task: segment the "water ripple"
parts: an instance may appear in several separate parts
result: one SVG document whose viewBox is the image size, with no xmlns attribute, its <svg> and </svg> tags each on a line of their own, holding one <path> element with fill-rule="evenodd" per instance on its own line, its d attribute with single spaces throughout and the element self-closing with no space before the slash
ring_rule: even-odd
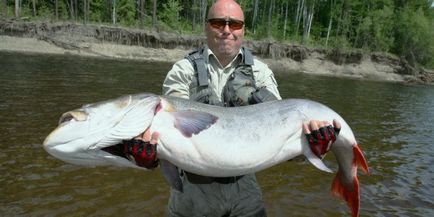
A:
<svg viewBox="0 0 434 217">
<path fill-rule="evenodd" d="M 95 168 L 85 168 L 64 163 L 48 155 L 41 146 L 46 135 L 53 129 L 62 113 L 84 104 L 114 97 L 125 94 L 145 91 L 159 93 L 165 74 L 170 68 L 170 64 L 163 64 L 64 57 L 21 55 L 0 53 L 1 74 L 0 117 L 1 124 L 0 137 L 0 196 L 0 216 L 163 216 L 169 195 L 169 189 L 159 171 L 147 172 L 109 167 Z M 377 82 L 370 82 L 295 74 L 276 73 L 282 98 L 308 98 L 325 103 L 342 115 L 351 126 L 371 168 L 371 176 L 360 175 L 361 189 L 361 216 L 434 216 L 434 166 L 434 88 L 427 86 L 414 86 Z M 348 216 L 349 210 L 343 202 L 331 196 L 330 187 L 334 174 L 323 173 L 305 161 L 291 161 L 268 169 L 257 174 L 261 187 L 269 216 Z M 327 155 L 325 162 L 336 171 L 336 165 L 332 155 Z"/>
</svg>

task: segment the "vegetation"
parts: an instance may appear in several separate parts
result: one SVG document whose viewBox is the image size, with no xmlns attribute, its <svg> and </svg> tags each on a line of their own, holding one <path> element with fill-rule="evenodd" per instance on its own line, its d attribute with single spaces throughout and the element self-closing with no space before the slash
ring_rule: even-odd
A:
<svg viewBox="0 0 434 217">
<path fill-rule="evenodd" d="M 238 0 L 245 12 L 246 37 L 253 39 L 268 39 L 300 43 L 304 45 L 327 47 L 333 49 L 361 49 L 370 52 L 389 52 L 405 58 L 412 65 L 420 64 L 430 68 L 434 68 L 434 15 L 433 0 L 373 0 L 369 1 L 361 0 L 255 0 Z M 102 0 L 0 0 L 0 16 L 6 18 L 17 18 L 34 20 L 69 21 L 88 23 L 101 23 L 148 29 L 153 29 L 159 31 L 172 31 L 185 34 L 200 34 L 206 18 L 206 11 L 214 1 L 208 0 Z"/>
</svg>

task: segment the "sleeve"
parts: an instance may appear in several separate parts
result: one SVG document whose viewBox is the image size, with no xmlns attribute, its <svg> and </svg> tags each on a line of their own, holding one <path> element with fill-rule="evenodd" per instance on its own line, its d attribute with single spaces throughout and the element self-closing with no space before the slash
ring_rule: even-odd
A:
<svg viewBox="0 0 434 217">
<path fill-rule="evenodd" d="M 169 95 L 188 99 L 190 94 L 189 87 L 194 76 L 194 69 L 191 63 L 187 59 L 183 59 L 175 63 L 172 68 L 167 74 L 165 79 L 163 83 L 162 92 L 163 95 Z"/>
<path fill-rule="evenodd" d="M 281 101 L 281 97 L 277 87 L 278 87 L 277 83 L 275 79 L 274 74 L 270 68 L 264 63 L 256 59 L 254 59 L 254 64 L 252 68 L 254 77 L 255 77 L 256 86 L 260 88 L 264 87 L 272 93 Z"/>
</svg>

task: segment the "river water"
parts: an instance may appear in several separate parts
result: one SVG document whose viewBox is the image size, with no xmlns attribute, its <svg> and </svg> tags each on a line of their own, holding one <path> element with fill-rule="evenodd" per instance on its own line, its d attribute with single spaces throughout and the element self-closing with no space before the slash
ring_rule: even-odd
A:
<svg viewBox="0 0 434 217">
<path fill-rule="evenodd" d="M 165 183 L 159 170 L 149 172 L 111 167 L 88 168 L 67 164 L 48 155 L 41 146 L 45 137 L 56 127 L 58 119 L 63 112 L 76 108 L 84 104 L 113 98 L 121 95 L 145 91 L 159 93 L 165 74 L 170 68 L 170 64 L 164 63 L 93 59 L 69 56 L 28 55 L 0 52 L 0 216 L 163 216 L 170 189 Z M 361 216 L 434 216 L 434 87 L 322 77 L 275 72 L 282 98 L 309 98 L 326 104 L 342 115 L 351 126 L 370 166 L 371 176 L 360 174 L 361 192 Z M 330 187 L 334 175 L 320 171 L 305 161 L 290 161 L 257 173 L 258 180 L 262 188 L 269 216 L 349 216 L 350 212 L 345 203 L 330 195 Z M 337 169 L 333 154 L 328 154 L 324 161 L 333 169 Z"/>
</svg>

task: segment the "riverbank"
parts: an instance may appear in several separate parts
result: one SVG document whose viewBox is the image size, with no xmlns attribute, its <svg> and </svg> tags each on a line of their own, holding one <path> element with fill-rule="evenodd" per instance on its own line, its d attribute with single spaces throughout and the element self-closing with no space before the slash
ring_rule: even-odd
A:
<svg viewBox="0 0 434 217">
<path fill-rule="evenodd" d="M 62 55 L 67 54 L 94 57 L 141 60 L 146 61 L 160 61 L 172 63 L 182 58 L 190 51 L 205 43 L 205 38 L 201 36 L 188 36 L 177 34 L 98 25 L 85 25 L 69 23 L 26 22 L 20 21 L 0 20 L 0 51 L 32 53 L 55 54 Z M 295 72 L 342 77 L 348 77 L 360 79 L 398 82 L 434 84 L 434 71 L 413 67 L 404 60 L 393 55 L 381 53 L 364 53 L 360 51 L 352 51 L 330 50 L 319 48 L 309 48 L 301 46 L 268 41 L 251 41 L 247 40 L 244 45 L 252 50 L 253 54 L 269 65 L 273 71 L 286 73 Z"/>
</svg>

